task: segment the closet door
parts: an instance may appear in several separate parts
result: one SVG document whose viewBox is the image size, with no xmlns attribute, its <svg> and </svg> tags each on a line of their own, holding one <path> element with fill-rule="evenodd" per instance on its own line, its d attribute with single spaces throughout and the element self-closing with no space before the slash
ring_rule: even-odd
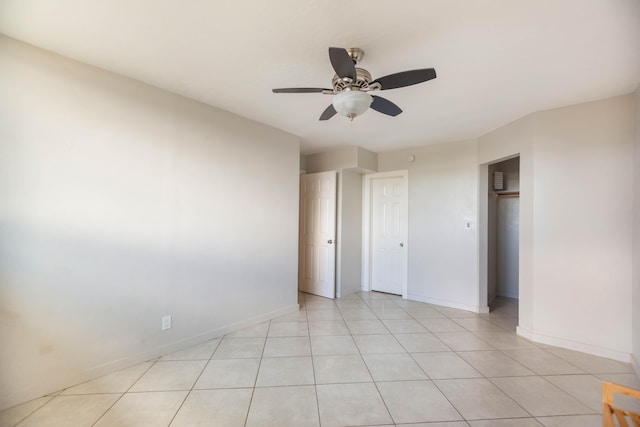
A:
<svg viewBox="0 0 640 427">
<path fill-rule="evenodd" d="M 302 175 L 300 179 L 300 221 L 299 250 L 299 287 L 301 291 L 328 298 L 335 298 L 336 216 L 336 171 Z"/>
</svg>

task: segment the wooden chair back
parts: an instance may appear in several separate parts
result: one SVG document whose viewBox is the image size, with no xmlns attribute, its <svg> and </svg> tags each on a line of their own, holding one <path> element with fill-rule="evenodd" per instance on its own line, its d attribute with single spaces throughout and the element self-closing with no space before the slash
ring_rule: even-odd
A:
<svg viewBox="0 0 640 427">
<path fill-rule="evenodd" d="M 616 393 L 640 399 L 640 391 L 632 388 L 609 382 L 603 381 L 602 384 L 602 413 L 603 427 L 616 427 L 614 419 L 614 414 L 619 427 L 630 427 L 627 421 L 627 419 L 631 421 L 633 427 L 640 427 L 640 413 L 630 411 L 615 407 L 613 403 L 613 395 Z"/>
</svg>

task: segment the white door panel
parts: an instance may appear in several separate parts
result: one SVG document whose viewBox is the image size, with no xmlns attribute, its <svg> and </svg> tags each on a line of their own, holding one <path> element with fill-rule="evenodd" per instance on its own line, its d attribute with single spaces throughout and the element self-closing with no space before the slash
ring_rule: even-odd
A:
<svg viewBox="0 0 640 427">
<path fill-rule="evenodd" d="M 335 241 L 336 219 L 336 172 L 324 172 L 321 173 L 302 175 L 300 179 L 300 224 L 299 287 L 302 291 L 329 298 L 335 298 Z"/>
<path fill-rule="evenodd" d="M 378 291 L 402 295 L 405 286 L 406 228 L 406 214 L 404 181 L 404 177 L 372 178 L 371 190 L 371 289 Z"/>
</svg>

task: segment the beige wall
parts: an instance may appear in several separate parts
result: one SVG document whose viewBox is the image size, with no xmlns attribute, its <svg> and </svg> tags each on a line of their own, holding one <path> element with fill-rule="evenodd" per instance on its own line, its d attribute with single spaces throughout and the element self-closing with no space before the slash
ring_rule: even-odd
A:
<svg viewBox="0 0 640 427">
<path fill-rule="evenodd" d="M 0 409 L 222 334 L 233 329 L 297 309 L 297 266 L 299 143 L 295 137 L 246 119 L 0 37 L 0 240 Z M 161 316 L 173 315 L 173 329 L 161 332 Z"/>
</svg>

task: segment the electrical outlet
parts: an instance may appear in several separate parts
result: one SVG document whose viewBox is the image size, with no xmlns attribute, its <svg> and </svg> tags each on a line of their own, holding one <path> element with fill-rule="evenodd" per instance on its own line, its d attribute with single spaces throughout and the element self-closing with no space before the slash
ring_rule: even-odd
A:
<svg viewBox="0 0 640 427">
<path fill-rule="evenodd" d="M 166 330 L 171 328 L 172 323 L 172 319 L 171 315 L 167 315 L 162 317 L 162 330 Z"/>
</svg>

